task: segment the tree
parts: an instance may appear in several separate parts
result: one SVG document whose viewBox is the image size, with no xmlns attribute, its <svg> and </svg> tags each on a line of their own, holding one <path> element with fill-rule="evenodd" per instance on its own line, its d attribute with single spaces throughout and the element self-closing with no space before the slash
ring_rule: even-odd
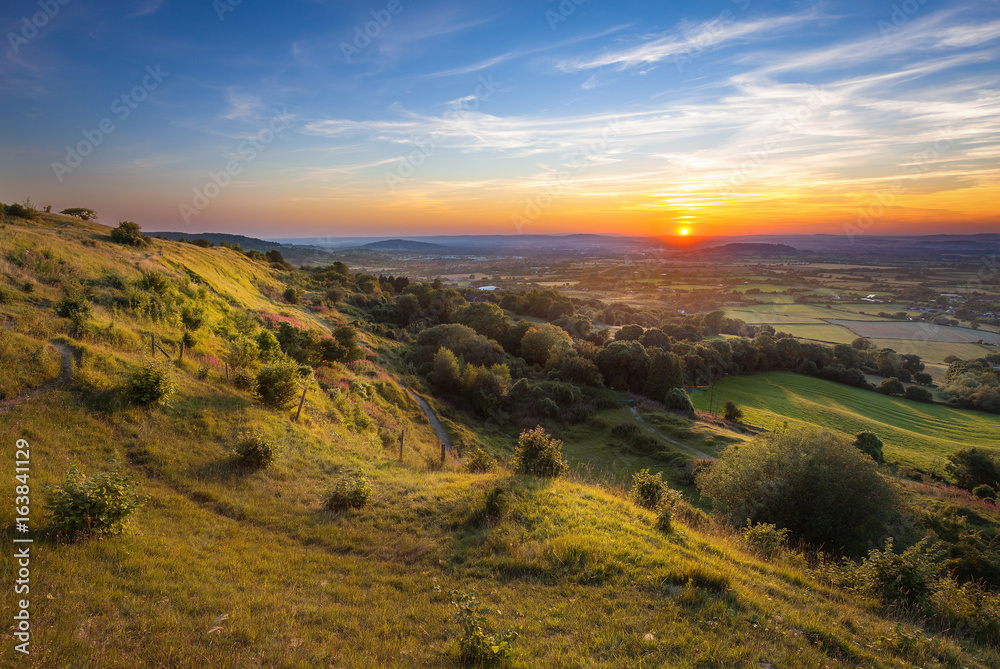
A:
<svg viewBox="0 0 1000 669">
<path fill-rule="evenodd" d="M 655 348 L 650 358 L 649 368 L 643 394 L 656 401 L 663 402 L 670 389 L 683 386 L 683 375 L 680 358 L 675 354 Z"/>
<path fill-rule="evenodd" d="M 864 337 L 858 337 L 852 341 L 851 346 L 855 349 L 861 351 L 867 350 L 872 347 L 871 341 Z"/>
<path fill-rule="evenodd" d="M 512 324 L 510 319 L 498 305 L 488 302 L 474 302 L 457 312 L 456 321 L 473 329 L 479 334 L 499 342 L 503 336 Z"/>
<path fill-rule="evenodd" d="M 527 362 L 537 364 L 544 364 L 553 353 L 557 353 L 572 348 L 572 338 L 563 329 L 549 323 L 544 324 L 530 328 L 521 340 L 521 355 Z"/>
<path fill-rule="evenodd" d="M 638 341 L 644 333 L 644 330 L 640 325 L 630 324 L 624 326 L 614 334 L 615 341 Z"/>
<path fill-rule="evenodd" d="M 744 526 L 748 519 L 752 524 L 771 523 L 816 546 L 831 550 L 841 550 L 850 555 L 861 555 L 884 535 L 888 526 L 898 515 L 898 497 L 891 483 L 879 473 L 877 465 L 845 439 L 829 431 L 802 430 L 761 436 L 748 443 L 726 449 L 710 469 L 698 476 L 697 482 L 703 494 L 712 500 L 714 513 L 733 526 Z"/>
<path fill-rule="evenodd" d="M 648 373 L 650 361 L 644 347 L 637 341 L 612 341 L 595 356 L 595 362 L 608 385 L 614 389 L 640 392 L 644 388 Z"/>
<path fill-rule="evenodd" d="M 667 394 L 664 402 L 667 410 L 679 413 L 690 418 L 694 418 L 696 414 L 692 403 L 686 392 L 681 388 L 673 388 Z"/>
<path fill-rule="evenodd" d="M 723 411 L 723 416 L 725 420 L 733 422 L 738 422 L 742 420 L 743 416 L 743 412 L 733 401 L 728 401 L 724 404 Z"/>
<path fill-rule="evenodd" d="M 913 380 L 917 383 L 923 385 L 931 385 L 933 382 L 933 378 L 929 373 L 923 372 L 918 372 L 913 375 Z"/>
<path fill-rule="evenodd" d="M 948 456 L 949 462 L 946 466 L 946 470 L 953 478 L 957 486 L 970 491 L 980 485 L 988 485 L 996 489 L 1000 489 L 1000 464 L 994 455 L 984 450 L 975 448 L 970 448 L 959 451 Z"/>
<path fill-rule="evenodd" d="M 906 387 L 904 395 L 906 398 L 914 401 L 925 402 L 930 402 L 933 400 L 933 396 L 931 392 L 925 388 L 914 385 Z"/>
<path fill-rule="evenodd" d="M 140 226 L 131 221 L 120 221 L 118 227 L 111 232 L 111 239 L 118 243 L 139 247 L 150 245 L 151 241 L 149 237 L 141 232 Z"/>
<path fill-rule="evenodd" d="M 876 433 L 869 431 L 863 431 L 856 434 L 853 444 L 858 449 L 872 458 L 875 462 L 880 463 L 884 462 L 883 449 L 883 443 Z"/>
<path fill-rule="evenodd" d="M 59 212 L 62 214 L 79 218 L 85 221 L 94 220 L 98 218 L 97 212 L 88 208 L 68 208 Z"/>
<path fill-rule="evenodd" d="M 901 395 L 905 390 L 903 384 L 898 378 L 886 378 L 880 383 L 879 390 L 881 393 L 889 395 Z"/>
<path fill-rule="evenodd" d="M 257 373 L 257 395 L 265 405 L 280 409 L 290 406 L 299 393 L 298 378 L 299 380 L 298 368 L 293 364 L 285 362 L 279 362 L 266 366 Z"/>
<path fill-rule="evenodd" d="M 453 352 L 442 346 L 435 355 L 433 362 L 432 380 L 435 386 L 445 393 L 450 394 L 458 392 L 462 385 L 462 375 L 460 363 Z"/>
</svg>

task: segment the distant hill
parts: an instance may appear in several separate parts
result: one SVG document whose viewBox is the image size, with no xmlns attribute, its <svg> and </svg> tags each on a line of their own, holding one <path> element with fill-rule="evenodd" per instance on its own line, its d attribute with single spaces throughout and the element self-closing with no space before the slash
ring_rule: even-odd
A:
<svg viewBox="0 0 1000 669">
<path fill-rule="evenodd" d="M 787 257 L 796 257 L 812 254 L 807 251 L 801 251 L 791 246 L 783 244 L 761 243 L 745 243 L 741 242 L 725 244 L 720 246 L 695 250 L 684 253 L 685 256 L 727 258 L 742 257 L 764 258 Z"/>
<path fill-rule="evenodd" d="M 218 245 L 224 242 L 232 245 L 239 244 L 244 251 L 251 250 L 262 252 L 277 249 L 286 249 L 289 245 L 236 234 L 218 233 L 150 232 L 151 236 L 177 241 L 192 241 L 198 239 L 203 239 Z"/>
<path fill-rule="evenodd" d="M 443 245 L 425 242 L 401 239 L 391 239 L 363 244 L 360 248 L 389 251 L 441 252 L 450 251 L 449 247 Z"/>
</svg>

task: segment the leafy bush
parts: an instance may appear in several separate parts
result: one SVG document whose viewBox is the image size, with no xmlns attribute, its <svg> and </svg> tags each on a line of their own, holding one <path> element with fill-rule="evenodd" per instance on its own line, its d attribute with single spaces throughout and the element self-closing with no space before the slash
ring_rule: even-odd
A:
<svg viewBox="0 0 1000 669">
<path fill-rule="evenodd" d="M 930 402 L 933 400 L 933 396 L 931 392 L 925 388 L 913 385 L 911 385 L 905 388 L 904 397 L 912 401 L 925 402 Z"/>
<path fill-rule="evenodd" d="M 299 295 L 297 290 L 293 287 L 288 287 L 283 293 L 283 299 L 290 304 L 299 304 Z"/>
<path fill-rule="evenodd" d="M 265 469 L 274 463 L 279 449 L 269 440 L 260 433 L 250 433 L 242 436 L 234 451 L 238 461 L 243 466 L 254 469 Z"/>
<path fill-rule="evenodd" d="M 674 509 L 672 505 L 661 500 L 656 508 L 657 516 L 655 527 L 662 533 L 671 533 L 673 530 L 673 525 Z"/>
<path fill-rule="evenodd" d="M 883 379 L 879 386 L 879 392 L 889 395 L 900 395 L 904 393 L 904 386 L 900 379 L 893 377 L 884 379 Z"/>
<path fill-rule="evenodd" d="M 56 312 L 58 316 L 65 318 L 71 318 L 76 317 L 82 320 L 90 319 L 92 312 L 92 307 L 88 298 L 83 293 L 71 293 L 62 298 L 56 305 Z"/>
<path fill-rule="evenodd" d="M 855 435 L 854 446 L 864 453 L 871 457 L 875 462 L 880 463 L 884 462 L 883 449 L 883 443 L 879 437 L 874 432 L 868 431 L 863 431 Z"/>
<path fill-rule="evenodd" d="M 967 490 L 971 490 L 980 485 L 988 485 L 996 489 L 1000 488 L 1000 465 L 995 457 L 987 451 L 975 448 L 961 450 L 948 456 L 949 462 L 946 466 L 946 470 L 954 479 L 956 485 Z"/>
<path fill-rule="evenodd" d="M 352 477 L 342 476 L 335 484 L 329 493 L 324 506 L 331 511 L 339 512 L 351 509 L 360 509 L 366 505 L 374 491 L 373 487 L 367 478 L 361 474 Z"/>
<path fill-rule="evenodd" d="M 127 245 L 139 247 L 146 246 L 151 243 L 151 238 L 142 233 L 140 226 L 133 222 L 129 221 L 120 221 L 119 225 L 111 233 L 111 239 L 116 242 Z"/>
<path fill-rule="evenodd" d="M 516 472 L 520 474 L 528 474 L 544 477 L 557 477 L 566 469 L 567 464 L 562 458 L 562 442 L 551 437 L 540 425 L 534 429 L 522 431 L 516 446 L 514 462 Z"/>
<path fill-rule="evenodd" d="M 231 369 L 230 376 L 231 384 L 236 388 L 248 392 L 252 394 L 256 394 L 257 388 L 257 379 L 255 375 L 251 370 L 244 368 Z"/>
<path fill-rule="evenodd" d="M 733 422 L 738 422 L 742 420 L 743 416 L 743 411 L 736 404 L 731 401 L 727 401 L 723 408 L 723 416 L 725 420 Z"/>
<path fill-rule="evenodd" d="M 494 666 L 504 664 L 509 660 L 511 645 L 519 635 L 519 628 L 511 628 L 504 631 L 491 633 L 486 630 L 487 619 L 475 595 L 458 591 L 449 592 L 452 604 L 455 608 L 454 618 L 461 628 L 461 636 L 458 640 L 460 661 L 465 665 L 480 666 Z"/>
<path fill-rule="evenodd" d="M 698 476 L 698 484 L 704 494 L 712 499 L 714 512 L 731 525 L 743 525 L 748 519 L 753 523 L 772 523 L 815 545 L 856 555 L 863 553 L 870 544 L 883 536 L 888 524 L 898 516 L 898 501 L 895 489 L 878 471 L 877 465 L 846 440 L 830 432 L 805 430 L 786 432 L 759 437 L 748 443 L 726 449 L 711 468 Z"/>
<path fill-rule="evenodd" d="M 692 403 L 687 393 L 681 388 L 672 388 L 667 394 L 664 401 L 665 406 L 667 410 L 678 413 L 691 418 L 695 418 L 695 411 Z"/>
<path fill-rule="evenodd" d="M 495 458 L 480 448 L 476 448 L 464 465 L 467 472 L 474 473 L 486 473 L 494 470 L 497 464 Z"/>
<path fill-rule="evenodd" d="M 45 507 L 51 515 L 52 528 L 60 535 L 71 537 L 87 534 L 107 534 L 120 532 L 125 526 L 128 517 L 140 504 L 140 499 L 134 492 L 135 484 L 117 462 L 111 461 L 109 470 L 87 478 L 75 465 L 68 470 L 64 482 L 60 485 L 47 487 Z"/>
<path fill-rule="evenodd" d="M 16 217 L 33 220 L 37 217 L 37 213 L 33 208 L 14 203 L 15 204 L 6 205 L 5 210 L 5 215 L 12 217 Z"/>
<path fill-rule="evenodd" d="M 997 491 L 992 487 L 986 484 L 981 484 L 972 489 L 971 493 L 973 497 L 978 499 L 993 500 L 997 500 Z"/>
<path fill-rule="evenodd" d="M 862 563 L 850 572 L 850 585 L 890 606 L 919 604 L 923 602 L 931 592 L 936 578 L 942 569 L 940 562 L 945 551 L 930 547 L 926 538 L 908 548 L 900 554 L 893 552 L 893 541 L 890 537 L 886 541 L 884 550 L 872 549 Z"/>
<path fill-rule="evenodd" d="M 662 474 L 658 471 L 655 476 L 646 468 L 632 475 L 632 487 L 630 491 L 630 496 L 636 504 L 645 508 L 652 509 L 657 508 L 663 498 L 665 485 L 662 479 Z"/>
<path fill-rule="evenodd" d="M 147 360 L 133 369 L 126 384 L 125 391 L 126 399 L 133 404 L 142 405 L 148 405 L 156 403 L 166 403 L 177 387 L 169 367 L 165 364 L 152 360 Z"/>
<path fill-rule="evenodd" d="M 297 367 L 286 363 L 276 363 L 267 366 L 260 370 L 256 377 L 256 394 L 265 405 L 280 409 L 286 408 L 291 405 L 299 392 L 299 376 Z"/>
<path fill-rule="evenodd" d="M 746 528 L 743 532 L 744 540 L 751 549 L 765 557 L 770 558 L 776 555 L 787 539 L 788 530 L 784 528 L 777 528 L 774 524 L 764 523 L 752 525 L 748 519 Z"/>
</svg>

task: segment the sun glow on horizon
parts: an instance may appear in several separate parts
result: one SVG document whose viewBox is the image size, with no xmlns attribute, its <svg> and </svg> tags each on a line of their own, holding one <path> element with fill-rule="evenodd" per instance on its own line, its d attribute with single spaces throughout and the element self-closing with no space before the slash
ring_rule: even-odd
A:
<svg viewBox="0 0 1000 669">
<path fill-rule="evenodd" d="M 689 235 L 690 231 L 688 228 L 683 228 L 679 231 L 681 236 L 685 236 Z"/>
</svg>

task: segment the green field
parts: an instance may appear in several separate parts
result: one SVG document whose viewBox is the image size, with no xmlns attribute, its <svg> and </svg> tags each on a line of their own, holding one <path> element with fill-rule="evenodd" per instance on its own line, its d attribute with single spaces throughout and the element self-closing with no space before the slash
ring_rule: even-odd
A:
<svg viewBox="0 0 1000 669">
<path fill-rule="evenodd" d="M 794 323 L 775 325 L 777 330 L 788 333 L 797 338 L 837 344 L 842 343 L 850 343 L 857 338 L 855 334 L 845 328 L 836 325 L 804 323 Z"/>
<path fill-rule="evenodd" d="M 746 423 L 768 429 L 780 428 L 785 420 L 790 424 L 812 424 L 851 435 L 864 430 L 875 431 L 884 440 L 886 458 L 941 472 L 947 455 L 963 448 L 973 446 L 997 449 L 1000 442 L 1000 416 L 889 397 L 874 392 L 787 372 L 771 372 L 744 377 L 730 377 L 715 383 L 714 404 L 717 412 L 725 401 L 733 401 L 744 409 Z M 709 409 L 710 388 L 692 392 L 691 399 L 699 410 Z"/>
<path fill-rule="evenodd" d="M 945 342 L 929 342 L 895 339 L 873 339 L 872 341 L 877 347 L 890 348 L 901 354 L 916 354 L 926 363 L 943 363 L 946 357 L 953 355 L 961 359 L 973 359 L 997 352 L 998 348 L 971 343 Z"/>
<path fill-rule="evenodd" d="M 872 314 L 862 314 L 842 308 L 832 308 L 828 309 L 824 306 L 790 303 L 792 304 L 768 304 L 730 308 L 726 309 L 726 316 L 732 318 L 739 318 L 749 324 L 767 324 L 802 323 L 827 324 L 824 319 L 837 318 L 849 318 L 855 320 L 883 320 Z"/>
</svg>

